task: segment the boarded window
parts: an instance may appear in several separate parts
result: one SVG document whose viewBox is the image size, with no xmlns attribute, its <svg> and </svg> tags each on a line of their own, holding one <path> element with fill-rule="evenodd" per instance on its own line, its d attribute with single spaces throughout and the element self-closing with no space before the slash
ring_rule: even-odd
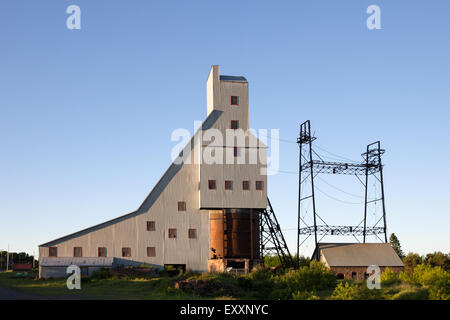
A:
<svg viewBox="0 0 450 320">
<path fill-rule="evenodd" d="M 105 247 L 99 247 L 98 250 L 98 257 L 107 257 L 107 248 Z"/>
<path fill-rule="evenodd" d="M 225 183 L 225 190 L 232 190 L 232 181 L 230 180 L 226 180 Z"/>
<path fill-rule="evenodd" d="M 262 181 L 256 181 L 255 186 L 256 190 L 264 190 L 264 182 Z"/>
<path fill-rule="evenodd" d="M 73 256 L 76 257 L 82 257 L 82 247 L 74 247 Z"/>
<path fill-rule="evenodd" d="M 186 202 L 184 201 L 179 201 L 178 204 L 178 211 L 186 211 Z"/>
<path fill-rule="evenodd" d="M 122 249 L 122 257 L 131 257 L 131 248 L 125 247 L 123 248 Z"/>
<path fill-rule="evenodd" d="M 155 257 L 156 255 L 156 248 L 154 247 L 147 247 L 147 256 L 150 257 Z"/>
<path fill-rule="evenodd" d="M 168 233 L 168 237 L 172 239 L 178 238 L 177 237 L 177 229 L 173 228 L 169 228 Z"/>
<path fill-rule="evenodd" d="M 216 188 L 216 180 L 208 180 L 208 188 L 211 190 L 215 190 Z"/>
<path fill-rule="evenodd" d="M 248 180 L 244 180 L 243 183 L 243 190 L 250 190 L 250 182 Z"/>
<path fill-rule="evenodd" d="M 239 105 L 239 97 L 237 96 L 231 96 L 231 105 Z"/>
<path fill-rule="evenodd" d="M 57 247 L 50 247 L 49 250 L 49 257 L 57 257 Z"/>
<path fill-rule="evenodd" d="M 155 221 L 147 221 L 147 231 L 155 231 Z"/>
<path fill-rule="evenodd" d="M 231 129 L 238 129 L 239 127 L 239 121 L 237 120 L 231 120 Z"/>
<path fill-rule="evenodd" d="M 189 239 L 196 239 L 197 237 L 196 229 L 189 229 L 188 231 L 188 235 Z"/>
</svg>

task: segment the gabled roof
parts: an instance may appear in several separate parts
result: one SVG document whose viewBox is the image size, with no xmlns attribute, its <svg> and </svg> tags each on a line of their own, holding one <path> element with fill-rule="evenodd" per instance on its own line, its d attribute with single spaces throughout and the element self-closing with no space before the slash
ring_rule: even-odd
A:
<svg viewBox="0 0 450 320">
<path fill-rule="evenodd" d="M 38 246 L 41 247 L 49 247 L 68 240 L 82 236 L 89 233 L 112 225 L 145 213 L 149 210 L 175 175 L 179 172 L 183 164 L 172 163 L 140 206 L 136 211 L 127 214 L 119 217 L 74 233 L 51 241 Z M 207 130 L 211 128 L 224 111 L 217 110 L 213 110 L 202 124 L 201 130 Z M 200 127 L 183 150 L 183 155 L 189 154 L 192 150 L 195 144 L 198 139 L 195 139 L 200 130 Z"/>
<path fill-rule="evenodd" d="M 401 267 L 405 265 L 393 249 L 389 243 L 319 243 L 318 246 L 321 255 L 329 267 L 362 266 L 377 265 L 381 267 Z M 316 248 L 316 250 L 314 254 L 318 253 Z"/>
</svg>

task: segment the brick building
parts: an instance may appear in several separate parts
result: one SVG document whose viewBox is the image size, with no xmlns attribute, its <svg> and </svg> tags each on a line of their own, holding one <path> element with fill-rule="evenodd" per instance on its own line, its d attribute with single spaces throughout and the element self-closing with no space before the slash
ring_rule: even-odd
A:
<svg viewBox="0 0 450 320">
<path fill-rule="evenodd" d="M 363 280 L 368 277 L 367 270 L 368 266 L 375 265 L 379 267 L 382 273 L 387 267 L 396 272 L 404 271 L 404 265 L 402 261 L 393 249 L 388 243 L 320 243 L 313 254 L 313 258 L 322 262 L 337 274 L 340 279 L 346 279 Z"/>
</svg>

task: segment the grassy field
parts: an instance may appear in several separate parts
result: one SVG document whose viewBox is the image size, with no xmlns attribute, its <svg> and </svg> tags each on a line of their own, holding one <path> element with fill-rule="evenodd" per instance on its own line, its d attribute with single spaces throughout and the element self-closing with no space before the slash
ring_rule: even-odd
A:
<svg viewBox="0 0 450 320">
<path fill-rule="evenodd" d="M 326 299 L 345 300 L 375 299 L 380 300 L 428 299 L 445 300 L 450 300 L 450 276 L 449 272 L 437 267 L 420 265 L 410 272 L 405 272 L 399 275 L 389 270 L 382 274 L 382 286 L 380 290 L 369 290 L 364 282 L 342 281 L 337 280 L 335 274 L 316 261 L 297 270 L 278 271 L 274 272 L 267 268 L 259 268 L 253 271 L 249 275 L 237 276 L 228 274 L 188 273 L 171 276 L 164 272 L 143 277 L 135 277 L 132 273 L 122 277 L 112 275 L 106 270 L 102 273 L 90 278 L 82 278 L 81 290 L 67 290 L 65 279 L 37 279 L 36 275 L 31 274 L 27 277 L 19 277 L 14 273 L 0 273 L 0 287 L 5 287 L 51 299 L 156 299 L 160 300 L 191 299 L 283 299 L 310 300 Z"/>
</svg>

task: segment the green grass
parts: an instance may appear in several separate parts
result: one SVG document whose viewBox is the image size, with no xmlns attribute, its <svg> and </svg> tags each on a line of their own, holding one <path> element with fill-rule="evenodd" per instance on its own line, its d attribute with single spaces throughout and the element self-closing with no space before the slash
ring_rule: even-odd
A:
<svg viewBox="0 0 450 320">
<path fill-rule="evenodd" d="M 321 299 L 387 300 L 408 299 L 412 300 L 431 299 L 449 300 L 450 278 L 448 272 L 438 268 L 419 266 L 415 268 L 412 274 L 403 273 L 399 275 L 386 273 L 382 278 L 382 286 L 380 290 L 369 290 L 364 282 L 356 282 L 348 280 L 337 281 L 335 275 L 318 262 L 312 262 L 298 270 L 274 271 L 269 268 L 259 267 L 248 275 L 238 276 L 227 274 L 215 274 L 190 272 L 171 277 L 165 272 L 142 277 L 142 272 L 140 277 L 131 275 L 121 278 L 116 275 L 111 277 L 108 272 L 99 274 L 95 277 L 82 279 L 81 290 L 67 290 L 65 279 L 37 279 L 35 274 L 25 278 L 19 277 L 14 273 L 0 273 L 0 285 L 28 293 L 50 298 L 85 299 L 156 299 L 161 300 L 190 299 L 248 299 L 298 299 L 302 300 Z M 175 288 L 175 283 L 182 280 L 187 281 L 179 288 Z"/>
</svg>

